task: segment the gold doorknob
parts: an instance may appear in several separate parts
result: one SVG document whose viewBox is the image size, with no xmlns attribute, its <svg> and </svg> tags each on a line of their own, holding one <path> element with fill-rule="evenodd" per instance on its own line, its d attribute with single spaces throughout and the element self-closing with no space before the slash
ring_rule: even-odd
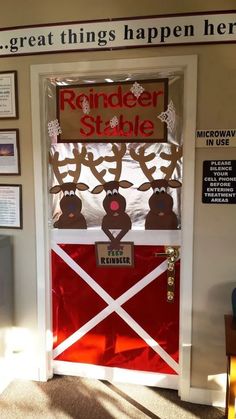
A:
<svg viewBox="0 0 236 419">
<path fill-rule="evenodd" d="M 164 256 L 162 257 L 167 257 L 168 261 L 173 262 L 174 262 L 178 259 L 179 255 L 179 253 L 178 248 L 170 246 L 168 246 L 165 248 L 165 252 L 155 253 L 154 256 L 157 257 Z"/>
<path fill-rule="evenodd" d="M 179 251 L 178 248 L 174 247 L 168 246 L 166 249 L 167 258 L 171 261 L 174 262 L 178 259 L 179 255 Z"/>
</svg>

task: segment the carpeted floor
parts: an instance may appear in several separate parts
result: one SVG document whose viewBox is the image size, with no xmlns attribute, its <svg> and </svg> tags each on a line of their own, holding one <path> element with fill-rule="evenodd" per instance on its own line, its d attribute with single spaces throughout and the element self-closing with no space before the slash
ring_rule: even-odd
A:
<svg viewBox="0 0 236 419">
<path fill-rule="evenodd" d="M 8 387 L 0 396 L 0 419 L 26 419 L 30 418 L 45 419 L 106 419 L 110 418 L 125 419 L 139 419 L 143 418 L 162 419 L 194 419 L 198 418 L 203 419 L 220 419 L 224 418 L 224 409 L 216 408 L 188 403 L 180 401 L 176 391 L 170 390 L 159 389 L 148 387 L 123 384 L 112 384 L 106 381 L 94 380 L 76 377 L 62 376 L 56 376 L 46 383 L 41 383 L 29 381 L 13 381 Z"/>
</svg>

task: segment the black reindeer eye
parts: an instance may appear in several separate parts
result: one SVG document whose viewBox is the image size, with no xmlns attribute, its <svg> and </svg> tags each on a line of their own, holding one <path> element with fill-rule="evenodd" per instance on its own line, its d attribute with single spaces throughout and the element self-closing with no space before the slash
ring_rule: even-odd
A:
<svg viewBox="0 0 236 419">
<path fill-rule="evenodd" d="M 117 195 L 118 194 L 118 190 L 117 189 L 113 189 L 112 193 L 114 194 L 112 195 Z"/>
<path fill-rule="evenodd" d="M 166 188 L 165 187 L 161 187 L 160 190 L 161 193 L 165 193 L 166 192 Z"/>
<path fill-rule="evenodd" d="M 75 193 L 72 189 L 70 192 L 70 196 L 74 196 L 75 194 Z"/>
<path fill-rule="evenodd" d="M 107 196 L 112 195 L 112 191 L 111 190 L 107 190 L 106 194 Z"/>
<path fill-rule="evenodd" d="M 64 193 L 65 196 L 69 196 L 70 195 L 69 191 L 65 190 Z"/>
<path fill-rule="evenodd" d="M 155 188 L 154 191 L 154 193 L 158 194 L 160 191 L 160 189 L 159 188 Z"/>
</svg>

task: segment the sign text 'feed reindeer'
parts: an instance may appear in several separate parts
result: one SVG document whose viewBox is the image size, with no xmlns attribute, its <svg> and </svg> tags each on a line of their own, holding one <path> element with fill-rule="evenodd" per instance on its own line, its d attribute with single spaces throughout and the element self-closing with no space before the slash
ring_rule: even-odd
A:
<svg viewBox="0 0 236 419">
<path fill-rule="evenodd" d="M 170 188 L 178 188 L 182 185 L 180 181 L 175 179 L 170 179 L 175 169 L 177 162 L 182 157 L 182 147 L 177 148 L 175 145 L 171 145 L 171 154 L 161 153 L 160 157 L 171 162 L 168 167 L 163 166 L 159 169 L 166 175 L 163 179 L 155 179 L 153 175 L 156 169 L 155 166 L 148 168 L 146 164 L 155 158 L 155 153 L 151 153 L 145 156 L 145 146 L 141 146 L 138 151 L 131 149 L 130 152 L 132 158 L 139 162 L 142 171 L 148 180 L 148 181 L 139 186 L 138 190 L 142 191 L 146 191 L 152 188 L 153 192 L 149 200 L 149 211 L 146 217 L 145 226 L 145 230 L 174 230 L 178 228 L 178 220 L 173 208 L 173 199 L 167 190 Z"/>
</svg>

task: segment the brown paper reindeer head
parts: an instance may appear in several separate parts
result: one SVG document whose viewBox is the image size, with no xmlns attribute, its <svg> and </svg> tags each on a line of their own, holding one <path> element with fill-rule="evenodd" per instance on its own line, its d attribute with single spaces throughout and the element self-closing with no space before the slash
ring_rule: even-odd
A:
<svg viewBox="0 0 236 419">
<path fill-rule="evenodd" d="M 106 213 L 103 218 L 102 223 L 102 229 L 110 240 L 111 242 L 110 249 L 120 249 L 120 241 L 131 228 L 131 222 L 130 218 L 125 211 L 126 209 L 126 199 L 119 193 L 119 188 L 129 188 L 133 184 L 126 180 L 119 180 L 120 178 L 122 166 L 122 159 L 126 151 L 126 145 L 123 144 L 119 147 L 113 143 L 112 148 L 113 156 L 105 156 L 104 160 L 108 162 L 115 162 L 117 167 L 108 169 L 110 173 L 114 175 L 114 181 L 105 182 L 104 177 L 106 171 L 104 168 L 100 173 L 96 168 L 102 161 L 101 157 L 96 160 L 94 160 L 92 152 L 87 154 L 87 163 L 84 162 L 91 170 L 94 175 L 100 182 L 92 191 L 93 194 L 97 194 L 103 191 L 107 194 L 106 195 L 103 201 L 103 206 Z M 110 230 L 121 230 L 115 238 Z"/>
<path fill-rule="evenodd" d="M 55 194 L 63 191 L 63 196 L 60 201 L 60 207 L 62 212 L 58 220 L 54 223 L 54 227 L 59 228 L 72 229 L 86 229 L 87 225 L 86 221 L 84 217 L 81 213 L 82 205 L 81 199 L 76 195 L 76 190 L 84 191 L 88 189 L 87 185 L 83 183 L 77 183 L 80 175 L 81 169 L 81 163 L 86 153 L 86 149 L 87 148 L 83 147 L 80 154 L 78 149 L 74 148 L 73 152 L 74 158 L 66 158 L 63 160 L 59 161 L 59 153 L 55 151 L 54 155 L 50 155 L 50 162 L 53 168 L 54 173 L 56 178 L 59 184 L 54 186 L 50 189 L 50 193 Z M 75 164 L 77 168 L 73 171 L 71 170 L 61 173 L 59 168 L 68 164 Z M 67 182 L 63 183 L 63 179 L 67 176 L 68 173 L 73 178 L 73 182 Z"/>
<path fill-rule="evenodd" d="M 140 167 L 149 181 L 142 184 L 137 190 L 146 191 L 151 188 L 154 190 L 149 200 L 149 206 L 150 210 L 146 216 L 145 229 L 151 229 L 170 230 L 177 229 L 178 225 L 177 217 L 173 210 L 173 200 L 171 196 L 168 192 L 168 188 L 177 188 L 182 185 L 180 181 L 172 179 L 170 179 L 174 171 L 177 161 L 182 157 L 182 150 L 180 147 L 178 151 L 174 144 L 171 148 L 171 154 L 161 153 L 160 155 L 163 159 L 171 161 L 169 167 L 161 167 L 161 171 L 165 173 L 165 179 L 154 179 L 153 174 L 156 170 L 155 166 L 148 168 L 146 163 L 155 158 L 155 153 L 150 153 L 149 155 L 145 155 L 145 145 L 139 149 L 139 153 L 132 149 L 130 151 L 131 157 L 140 163 Z"/>
</svg>

